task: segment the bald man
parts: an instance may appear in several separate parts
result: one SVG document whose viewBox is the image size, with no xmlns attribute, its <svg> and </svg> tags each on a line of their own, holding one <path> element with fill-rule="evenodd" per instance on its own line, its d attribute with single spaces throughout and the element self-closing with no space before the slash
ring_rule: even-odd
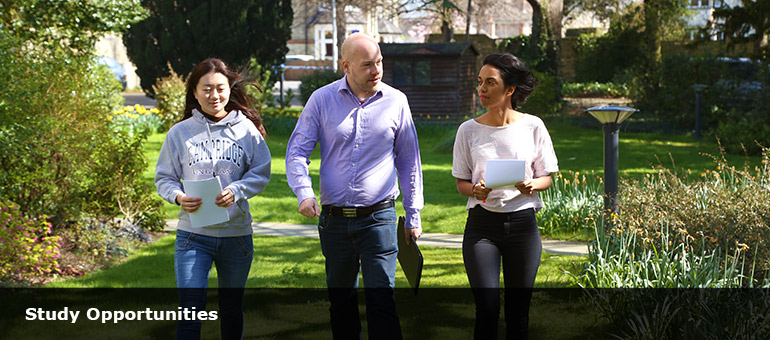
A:
<svg viewBox="0 0 770 340">
<path fill-rule="evenodd" d="M 326 280 L 329 293 L 332 331 L 335 339 L 363 339 L 356 293 L 359 273 L 363 274 L 369 339 L 402 339 L 401 330 L 395 307 L 394 286 L 398 249 L 395 201 L 402 190 L 407 242 L 418 239 L 422 232 L 419 212 L 423 206 L 422 172 L 417 136 L 406 95 L 382 82 L 382 57 L 378 43 L 366 34 L 356 33 L 346 39 L 342 47 L 344 77 L 315 91 L 306 104 L 288 144 L 286 158 L 287 181 L 298 199 L 299 213 L 309 218 L 319 217 L 319 234 L 326 267 Z M 320 207 L 313 190 L 308 170 L 309 157 L 318 142 L 321 150 L 320 177 Z"/>
</svg>

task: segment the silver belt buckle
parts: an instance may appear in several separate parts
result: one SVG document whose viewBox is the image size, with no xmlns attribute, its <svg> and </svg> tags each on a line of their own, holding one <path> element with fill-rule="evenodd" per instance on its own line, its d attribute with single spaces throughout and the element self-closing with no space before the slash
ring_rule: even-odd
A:
<svg viewBox="0 0 770 340">
<path fill-rule="evenodd" d="M 353 218 L 357 217 L 357 213 L 356 208 L 342 208 L 343 217 L 352 218 Z"/>
</svg>

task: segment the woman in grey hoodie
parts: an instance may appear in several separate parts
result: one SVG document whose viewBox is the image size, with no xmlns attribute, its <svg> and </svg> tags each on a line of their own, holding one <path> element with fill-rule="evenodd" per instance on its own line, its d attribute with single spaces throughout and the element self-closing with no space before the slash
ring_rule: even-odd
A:
<svg viewBox="0 0 770 340">
<path fill-rule="evenodd" d="M 177 228 L 175 258 L 175 272 L 181 308 L 191 311 L 193 316 L 205 310 L 207 284 L 212 263 L 217 266 L 221 334 L 223 339 L 239 339 L 243 337 L 244 321 L 242 307 L 243 292 L 253 257 L 252 220 L 247 199 L 261 192 L 269 182 L 271 156 L 264 139 L 265 131 L 258 111 L 246 94 L 245 86 L 254 84 L 239 74 L 230 70 L 224 62 L 218 59 L 207 59 L 195 66 L 188 77 L 185 112 L 182 120 L 170 129 L 162 146 L 156 169 L 155 183 L 159 194 L 164 199 L 181 207 Z M 229 220 L 225 222 L 196 228 L 191 225 L 190 215 L 201 207 L 203 200 L 213 200 L 216 205 L 227 209 Z M 216 197 L 191 197 L 186 195 L 182 180 L 200 180 L 218 177 L 223 189 Z M 194 317 L 186 320 L 179 320 L 177 327 L 177 339 L 200 338 L 201 320 Z"/>
</svg>

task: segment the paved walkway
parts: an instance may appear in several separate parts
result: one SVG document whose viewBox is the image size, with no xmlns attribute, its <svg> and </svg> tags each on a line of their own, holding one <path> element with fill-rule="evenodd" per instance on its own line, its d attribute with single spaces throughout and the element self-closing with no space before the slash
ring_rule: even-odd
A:
<svg viewBox="0 0 770 340">
<path fill-rule="evenodd" d="M 254 234 L 273 236 L 281 236 L 304 237 L 318 238 L 317 225 L 309 225 L 282 223 L 261 222 L 263 223 L 252 223 Z M 586 255 L 588 252 L 586 242 L 576 242 L 556 240 L 542 240 L 543 249 L 548 253 L 562 255 Z M 424 233 L 418 241 L 418 243 L 423 246 L 451 248 L 461 248 L 463 236 L 458 234 L 430 233 Z M 175 230 L 178 220 L 167 220 L 167 230 Z"/>
</svg>

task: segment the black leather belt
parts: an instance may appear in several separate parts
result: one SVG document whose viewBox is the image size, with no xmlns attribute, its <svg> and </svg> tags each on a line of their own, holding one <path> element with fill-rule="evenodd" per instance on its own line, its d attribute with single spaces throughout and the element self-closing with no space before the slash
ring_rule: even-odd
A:
<svg viewBox="0 0 770 340">
<path fill-rule="evenodd" d="M 390 199 L 385 199 L 371 206 L 365 207 L 342 207 L 327 205 L 323 205 L 322 208 L 323 211 L 328 211 L 331 216 L 336 217 L 345 217 L 350 218 L 363 217 L 368 216 L 377 211 L 394 207 L 395 205 L 394 201 Z"/>
</svg>

